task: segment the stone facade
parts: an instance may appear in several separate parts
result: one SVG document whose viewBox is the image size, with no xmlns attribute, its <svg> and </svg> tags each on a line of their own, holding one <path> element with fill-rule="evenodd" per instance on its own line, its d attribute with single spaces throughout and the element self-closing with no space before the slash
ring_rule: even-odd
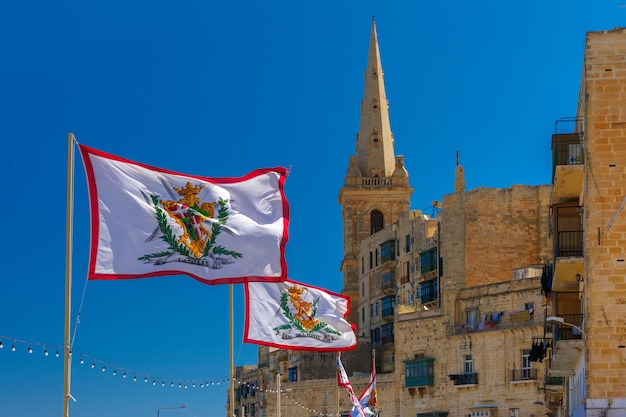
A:
<svg viewBox="0 0 626 417">
<path fill-rule="evenodd" d="M 376 33 L 373 25 L 356 155 L 351 156 L 339 200 L 343 210 L 344 254 L 341 266 L 344 293 L 352 298 L 350 321 L 357 324 L 360 348 L 341 357 L 357 395 L 368 384 L 369 351 L 376 351 L 378 400 L 382 417 L 543 417 L 626 417 L 626 168 L 626 33 L 625 29 L 588 33 L 577 116 L 558 125 L 552 140 L 554 166 L 552 184 L 535 186 L 515 185 L 505 189 L 481 188 L 465 191 L 464 169 L 457 162 L 454 192 L 433 203 L 433 216 L 408 209 L 412 190 L 402 157 L 394 155 Z M 275 417 L 301 415 L 327 417 L 347 414 L 351 406 L 344 389 L 337 390 L 332 355 L 285 351 L 259 347 L 259 367 L 242 369 L 236 416 Z M 257 394 L 252 399 L 245 384 L 254 386 Z"/>
<path fill-rule="evenodd" d="M 556 233 L 554 250 L 555 266 L 553 285 L 552 316 L 556 317 L 553 337 L 555 341 L 552 365 L 548 372 L 566 377 L 567 390 L 551 395 L 554 415 L 563 416 L 626 416 L 626 257 L 623 250 L 626 245 L 626 215 L 623 211 L 626 199 L 626 29 L 617 28 L 611 31 L 587 33 L 577 116 L 566 128 L 556 132 L 553 138 L 553 193 L 556 197 L 552 222 Z"/>
</svg>

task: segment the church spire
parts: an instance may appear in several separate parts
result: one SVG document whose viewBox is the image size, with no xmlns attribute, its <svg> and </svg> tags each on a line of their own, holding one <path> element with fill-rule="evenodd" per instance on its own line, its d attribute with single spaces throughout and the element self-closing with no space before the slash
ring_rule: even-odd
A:
<svg viewBox="0 0 626 417">
<path fill-rule="evenodd" d="M 373 17 L 372 23 L 367 67 L 365 73 L 365 84 L 363 98 L 361 104 L 360 127 L 357 139 L 357 160 L 358 170 L 363 177 L 391 177 L 396 167 L 396 163 L 394 154 L 393 137 L 390 126 L 388 105 L 385 91 L 383 74 L 375 22 Z"/>
</svg>

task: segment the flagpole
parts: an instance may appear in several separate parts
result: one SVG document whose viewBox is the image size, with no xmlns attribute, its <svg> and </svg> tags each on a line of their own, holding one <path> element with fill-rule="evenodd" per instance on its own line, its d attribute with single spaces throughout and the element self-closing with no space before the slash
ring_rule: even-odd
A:
<svg viewBox="0 0 626 417">
<path fill-rule="evenodd" d="M 234 390 L 234 328 L 233 321 L 234 323 L 233 314 L 234 307 L 233 305 L 234 295 L 233 297 L 234 289 L 234 285 L 230 283 L 229 288 L 230 308 L 229 319 L 229 323 L 230 343 L 229 352 L 230 360 L 229 358 L 230 380 L 229 394 L 230 396 L 230 417 L 235 417 Z"/>
<path fill-rule="evenodd" d="M 279 370 L 277 373 L 277 412 L 276 417 L 281 417 L 281 374 Z"/>
<path fill-rule="evenodd" d="M 68 156 L 67 179 L 66 223 L 66 246 L 65 291 L 64 350 L 64 394 L 63 401 L 64 417 L 69 417 L 70 383 L 71 362 L 70 361 L 70 336 L 71 296 L 72 238 L 73 204 L 73 176 L 74 154 L 74 137 L 73 133 L 68 133 Z"/>
<path fill-rule="evenodd" d="M 340 417 L 340 396 L 339 383 L 336 383 L 336 417 Z M 337 356 L 340 357 L 340 352 L 337 352 Z"/>
</svg>

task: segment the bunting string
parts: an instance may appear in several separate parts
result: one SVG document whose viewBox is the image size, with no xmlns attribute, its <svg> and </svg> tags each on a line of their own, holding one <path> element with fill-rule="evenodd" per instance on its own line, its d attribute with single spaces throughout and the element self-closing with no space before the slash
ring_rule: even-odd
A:
<svg viewBox="0 0 626 417">
<path fill-rule="evenodd" d="M 185 389 L 192 388 L 204 388 L 227 385 L 229 377 L 190 379 L 175 379 L 158 376 L 125 368 L 97 358 L 85 353 L 71 351 L 70 356 L 78 358 L 79 366 L 86 366 L 104 373 L 110 372 L 114 376 L 119 376 L 123 379 L 127 379 L 136 382 L 148 383 L 154 386 L 169 387 Z M 63 350 L 63 346 L 19 339 L 0 335 L 0 351 L 7 350 L 11 352 L 24 351 L 32 355 L 36 349 L 41 351 L 46 356 L 60 357 Z M 330 413 L 309 407 L 284 390 L 281 390 L 280 395 L 302 409 L 321 417 L 334 417 L 336 413 Z M 246 386 L 250 393 L 256 392 L 270 394 L 278 394 L 278 389 L 264 389 L 258 386 L 256 382 L 247 381 L 239 378 L 234 378 L 235 383 L 239 386 Z M 325 409 L 328 407 L 319 407 Z"/>
</svg>

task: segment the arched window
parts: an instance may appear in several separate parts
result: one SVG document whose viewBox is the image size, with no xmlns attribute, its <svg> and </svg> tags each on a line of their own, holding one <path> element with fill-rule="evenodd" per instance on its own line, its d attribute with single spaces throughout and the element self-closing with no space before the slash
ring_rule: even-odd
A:
<svg viewBox="0 0 626 417">
<path fill-rule="evenodd" d="M 376 210 L 375 210 L 371 212 L 370 216 L 371 234 L 373 234 L 383 229 L 384 225 L 384 220 L 383 215 L 380 211 Z"/>
</svg>

